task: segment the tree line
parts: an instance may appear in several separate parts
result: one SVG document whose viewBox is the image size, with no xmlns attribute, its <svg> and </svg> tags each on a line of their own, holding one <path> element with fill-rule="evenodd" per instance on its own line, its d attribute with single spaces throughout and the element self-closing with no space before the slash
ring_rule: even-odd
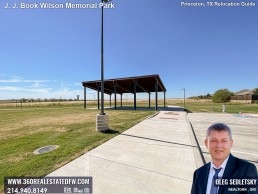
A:
<svg viewBox="0 0 258 194">
<path fill-rule="evenodd" d="M 235 94 L 227 89 L 221 89 L 219 90 L 218 90 L 212 95 L 208 93 L 207 95 L 203 95 L 190 97 L 192 99 L 210 99 L 213 101 L 211 102 L 220 103 L 225 103 L 230 101 L 232 96 Z M 253 95 L 258 96 L 258 89 L 257 87 L 254 91 Z"/>
<path fill-rule="evenodd" d="M 77 99 L 73 99 L 69 98 L 71 99 L 54 98 L 49 99 L 45 98 L 46 99 L 36 98 L 23 98 L 19 99 L 12 99 L 12 101 L 17 101 L 25 103 L 29 102 L 27 103 L 32 102 L 32 103 L 35 102 L 57 102 L 72 101 L 78 101 Z"/>
</svg>

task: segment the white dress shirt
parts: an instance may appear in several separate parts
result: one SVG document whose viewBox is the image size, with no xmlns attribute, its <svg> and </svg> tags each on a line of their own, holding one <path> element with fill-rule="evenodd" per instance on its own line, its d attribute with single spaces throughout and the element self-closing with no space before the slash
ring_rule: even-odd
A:
<svg viewBox="0 0 258 194">
<path fill-rule="evenodd" d="M 218 177 L 222 177 L 227 163 L 229 156 L 228 156 L 226 160 L 217 168 L 217 166 L 216 168 L 212 161 L 211 162 L 209 174 L 208 179 L 207 185 L 206 194 L 210 194 L 211 186 L 213 177 L 215 174 L 215 170 L 213 168 L 219 169 L 220 168 L 222 168 L 218 174 Z"/>
</svg>

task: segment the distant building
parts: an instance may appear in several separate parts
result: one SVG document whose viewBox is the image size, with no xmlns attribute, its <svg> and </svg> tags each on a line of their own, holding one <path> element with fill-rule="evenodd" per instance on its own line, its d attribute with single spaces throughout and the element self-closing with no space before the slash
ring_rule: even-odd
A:
<svg viewBox="0 0 258 194">
<path fill-rule="evenodd" d="M 254 93 L 255 89 L 251 90 L 247 89 L 243 89 L 243 90 L 233 93 L 235 94 L 231 97 L 231 101 L 234 102 L 238 102 L 242 101 L 240 102 L 253 103 L 258 102 L 258 95 L 254 95 Z"/>
</svg>

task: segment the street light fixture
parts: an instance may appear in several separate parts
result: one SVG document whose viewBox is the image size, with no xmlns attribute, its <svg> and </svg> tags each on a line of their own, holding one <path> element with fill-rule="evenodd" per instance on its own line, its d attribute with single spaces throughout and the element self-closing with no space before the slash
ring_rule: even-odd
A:
<svg viewBox="0 0 258 194">
<path fill-rule="evenodd" d="M 96 122 L 96 130 L 102 132 L 104 132 L 108 130 L 108 114 L 107 116 L 104 112 L 104 42 L 103 44 L 104 36 L 104 19 L 103 15 L 104 3 L 107 3 L 111 1 L 112 0 L 101 0 L 102 3 L 101 8 L 101 113 L 97 115 Z"/>
<path fill-rule="evenodd" d="M 107 3 L 111 1 L 112 0 L 102 0 L 101 15 L 101 115 L 105 115 L 104 110 L 104 42 L 103 44 L 104 38 L 104 16 L 103 11 L 104 7 L 103 9 L 104 2 Z"/>
<path fill-rule="evenodd" d="M 183 91 L 184 89 L 184 109 L 185 107 L 185 88 L 182 88 Z"/>
</svg>

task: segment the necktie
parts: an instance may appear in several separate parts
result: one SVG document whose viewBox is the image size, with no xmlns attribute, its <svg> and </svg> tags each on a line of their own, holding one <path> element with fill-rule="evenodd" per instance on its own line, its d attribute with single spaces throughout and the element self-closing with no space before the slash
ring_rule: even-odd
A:
<svg viewBox="0 0 258 194">
<path fill-rule="evenodd" d="M 211 187 L 210 194 L 217 194 L 218 190 L 218 186 L 215 185 L 215 179 L 218 179 L 218 174 L 222 168 L 216 169 L 217 168 L 213 168 L 215 171 L 215 173 L 213 177 Z"/>
</svg>

